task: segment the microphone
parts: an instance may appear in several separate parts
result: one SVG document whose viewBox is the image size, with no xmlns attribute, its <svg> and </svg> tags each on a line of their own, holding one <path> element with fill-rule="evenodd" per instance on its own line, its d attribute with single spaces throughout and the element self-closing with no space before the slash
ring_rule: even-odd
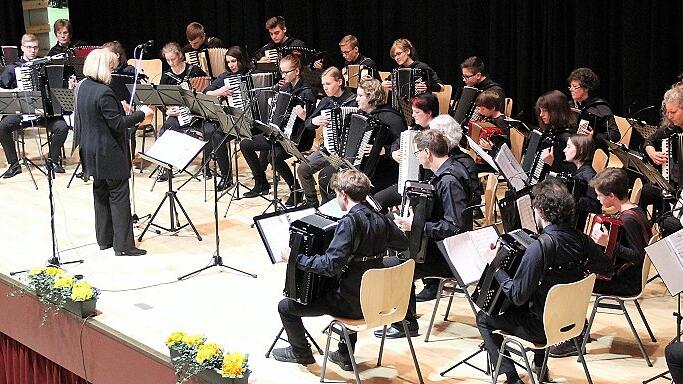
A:
<svg viewBox="0 0 683 384">
<path fill-rule="evenodd" d="M 63 59 L 67 57 L 67 53 L 59 53 L 61 54 L 34 59 L 25 64 L 29 66 L 34 65 L 38 65 L 50 62 L 54 60 L 58 60 Z"/>
<path fill-rule="evenodd" d="M 140 44 L 134 49 L 148 49 L 153 47 L 154 45 L 154 40 L 149 40 L 145 43 Z"/>
</svg>

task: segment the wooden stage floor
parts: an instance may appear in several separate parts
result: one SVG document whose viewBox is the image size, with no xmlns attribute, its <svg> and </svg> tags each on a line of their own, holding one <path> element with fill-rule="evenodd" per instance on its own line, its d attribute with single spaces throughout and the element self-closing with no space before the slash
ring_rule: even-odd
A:
<svg viewBox="0 0 683 384">
<path fill-rule="evenodd" d="M 203 182 L 192 181 L 177 195 L 204 239 L 199 242 L 187 227 L 177 235 L 148 233 L 139 245 L 149 253 L 142 257 L 115 257 L 112 250 L 100 251 L 95 242 L 91 184 L 76 179 L 70 189 L 65 187 L 76 165 L 73 158 L 67 162 L 67 173 L 58 175 L 54 183 L 55 219 L 56 234 L 62 261 L 85 259 L 83 264 L 65 266 L 69 272 L 82 275 L 103 292 L 97 306 L 102 313 L 93 319 L 130 338 L 141 346 L 168 355 L 163 340 L 173 331 L 202 333 L 228 350 L 249 353 L 252 383 L 317 383 L 323 357 L 316 354 L 317 364 L 306 366 L 280 363 L 263 356 L 281 326 L 277 311 L 277 303 L 282 297 L 285 266 L 271 264 L 256 229 L 250 227 L 252 217 L 260 213 L 268 203 L 262 199 L 246 199 L 233 202 L 226 218 L 227 197 L 219 201 L 220 252 L 226 265 L 258 274 L 256 279 L 227 269 L 213 268 L 180 283 L 176 277 L 209 264 L 215 248 L 212 199 L 205 202 Z M 623 317 L 611 314 L 599 314 L 591 334 L 597 340 L 588 345 L 588 365 L 595 383 L 638 383 L 667 369 L 662 350 L 675 335 L 675 324 L 672 313 L 676 305 L 659 279 L 648 285 L 642 305 L 657 338 L 657 344 L 650 341 L 633 305 L 627 306 L 655 366 L 649 369 L 642 358 Z M 51 254 L 50 215 L 46 177 L 34 171 L 40 189 L 35 190 L 25 169 L 22 174 L 11 179 L 0 179 L 0 211 L 2 226 L 0 233 L 0 273 L 13 271 L 44 264 Z M 485 375 L 465 366 L 458 367 L 443 378 L 438 373 L 476 350 L 480 340 L 471 311 L 463 298 L 456 298 L 448 321 L 443 321 L 446 304 L 442 302 L 431 342 L 425 344 L 424 336 L 435 301 L 418 304 L 420 336 L 414 340 L 425 382 L 485 383 L 491 381 Z M 368 383 L 417 383 L 406 340 L 387 340 L 383 367 L 374 367 L 380 341 L 369 333 L 361 333 L 356 356 L 361 368 L 361 378 Z M 137 215 L 151 214 L 163 197 L 166 185 L 161 183 L 151 192 L 152 179 L 147 177 L 152 169 L 147 168 L 143 174 L 136 174 L 135 201 Z M 585 379 L 580 364 L 572 357 L 549 360 L 550 373 L 556 382 L 583 383 Z M 325 339 L 321 331 L 330 318 L 322 317 L 304 320 L 309 331 L 323 348 Z M 352 382 L 353 375 L 330 363 L 327 380 Z M 164 208 L 155 222 L 168 225 L 168 210 Z M 480 355 L 473 361 L 483 367 L 484 357 Z M 251 186 L 251 177 L 242 175 L 242 181 Z"/>
</svg>

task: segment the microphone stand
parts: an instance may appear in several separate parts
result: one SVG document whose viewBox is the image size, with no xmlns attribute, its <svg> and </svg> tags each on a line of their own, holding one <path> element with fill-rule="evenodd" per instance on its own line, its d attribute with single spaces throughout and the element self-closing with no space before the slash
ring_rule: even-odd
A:
<svg viewBox="0 0 683 384">
<path fill-rule="evenodd" d="M 133 162 L 135 155 L 132 150 L 132 143 L 131 141 L 135 139 L 136 128 L 134 126 L 131 133 L 130 129 L 125 129 L 126 135 L 125 139 L 129 147 L 131 166 L 130 168 L 131 190 L 132 221 L 135 225 L 143 218 L 151 218 L 150 214 L 143 215 L 142 217 L 139 217 L 136 212 L 135 195 L 135 174 L 133 164 Z M 135 62 L 135 73 L 133 82 L 133 86 L 130 99 L 128 104 L 132 108 L 137 86 L 138 78 L 142 63 L 142 57 L 148 45 L 142 45 L 136 47 L 134 51 Z M 139 52 L 138 56 L 135 55 L 138 51 Z"/>
<path fill-rule="evenodd" d="M 229 269 L 252 277 L 257 279 L 257 275 L 229 266 L 224 264 L 221 256 L 220 255 L 220 239 L 219 232 L 218 209 L 217 179 L 216 173 L 217 171 L 217 163 L 215 149 L 211 153 L 211 158 L 213 161 L 213 169 L 214 175 L 213 179 L 214 189 L 214 212 L 215 234 L 215 250 L 210 264 L 204 267 L 179 277 L 177 280 L 183 280 L 213 267 L 221 267 Z"/>
</svg>

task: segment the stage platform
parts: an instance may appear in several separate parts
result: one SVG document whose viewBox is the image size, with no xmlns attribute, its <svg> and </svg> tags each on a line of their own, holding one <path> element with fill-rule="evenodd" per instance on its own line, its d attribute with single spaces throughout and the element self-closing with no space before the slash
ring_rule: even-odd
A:
<svg viewBox="0 0 683 384">
<path fill-rule="evenodd" d="M 65 187 L 78 161 L 71 157 L 66 164 L 67 173 L 58 175 L 54 183 L 56 237 L 62 262 L 83 258 L 84 263 L 64 266 L 70 273 L 81 274 L 102 292 L 98 305 L 99 314 L 82 325 L 80 320 L 66 313 L 49 316 L 46 326 L 40 327 L 40 305 L 31 296 L 15 297 L 7 295 L 14 283 L 8 272 L 43 265 L 51 255 L 50 214 L 46 177 L 33 169 L 40 189 L 35 189 L 27 171 L 11 179 L 0 179 L 0 274 L 0 331 L 94 383 L 173 383 L 173 373 L 164 341 L 172 331 L 202 333 L 228 350 L 249 353 L 250 383 L 317 383 L 323 358 L 316 353 L 316 364 L 305 366 L 278 362 L 263 356 L 281 327 L 276 305 L 282 297 L 285 264 L 272 265 L 256 229 L 250 227 L 254 216 L 260 214 L 268 202 L 259 198 L 234 201 L 226 217 L 227 196 L 219 201 L 220 252 L 226 265 L 259 275 L 255 278 L 227 269 L 213 268 L 184 281 L 177 281 L 177 277 L 208 264 L 215 250 L 211 185 L 205 202 L 203 182 L 191 181 L 177 195 L 204 239 L 199 242 L 188 227 L 176 235 L 147 233 L 139 246 L 149 252 L 143 257 L 115 257 L 112 249 L 101 251 L 95 242 L 92 184 L 76 178 L 70 188 Z M 664 347 L 675 335 L 675 324 L 672 312 L 676 305 L 659 279 L 648 285 L 642 306 L 657 338 L 657 344 L 650 341 L 633 305 L 627 306 L 655 367 L 647 367 L 623 317 L 599 313 L 591 335 L 598 340 L 588 344 L 588 366 L 595 383 L 638 383 L 665 370 Z M 420 336 L 414 339 L 418 358 L 426 382 L 482 383 L 491 382 L 487 376 L 467 366 L 460 366 L 442 378 L 438 373 L 476 350 L 481 341 L 471 311 L 464 298 L 456 298 L 448 321 L 443 321 L 446 304 L 443 300 L 431 342 L 425 343 L 424 338 L 434 302 L 418 303 Z M 417 383 L 406 340 L 387 340 L 382 367 L 374 367 L 380 342 L 369 331 L 360 334 L 356 356 L 365 383 Z M 135 177 L 135 212 L 140 216 L 152 213 L 165 194 L 166 183 L 158 183 L 152 192 L 151 167 Z M 556 382 L 585 383 L 583 370 L 573 357 L 549 360 L 550 375 Z M 325 337 L 321 332 L 331 318 L 321 317 L 303 320 L 307 328 L 323 348 Z M 328 364 L 328 381 L 353 382 L 353 373 L 341 371 L 335 364 Z M 169 225 L 168 209 L 166 205 L 154 222 Z M 241 181 L 252 184 L 247 166 L 241 166 Z M 486 360 L 480 355 L 472 361 L 482 367 Z M 82 328 L 82 358 L 80 340 Z"/>
</svg>

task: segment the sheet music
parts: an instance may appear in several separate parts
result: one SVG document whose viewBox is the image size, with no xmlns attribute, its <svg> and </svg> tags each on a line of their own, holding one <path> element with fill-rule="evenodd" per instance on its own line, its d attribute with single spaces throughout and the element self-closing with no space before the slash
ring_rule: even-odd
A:
<svg viewBox="0 0 683 384">
<path fill-rule="evenodd" d="M 178 169 L 184 169 L 201 150 L 207 142 L 201 140 L 172 130 L 167 130 L 164 134 L 159 137 L 155 142 L 145 153 L 148 156 L 163 162 L 169 164 Z"/>
<path fill-rule="evenodd" d="M 467 136 L 466 137 L 467 139 L 470 147 L 487 163 L 497 172 L 499 172 L 499 171 L 498 167 L 493 159 L 489 154 L 488 152 L 487 152 L 476 143 L 474 141 L 471 137 Z"/>
<path fill-rule="evenodd" d="M 454 273 L 458 274 L 465 285 L 475 282 L 479 280 L 487 263 L 487 256 L 490 251 L 490 244 L 496 242 L 499 236 L 495 226 L 489 226 L 458 234 L 445 239 L 440 242 L 447 254 L 446 259 Z"/>
<path fill-rule="evenodd" d="M 680 293 L 683 289 L 683 230 L 679 230 L 663 239 L 645 247 L 648 256 L 653 263 L 672 296 Z"/>
<path fill-rule="evenodd" d="M 507 144 L 503 144 L 496 155 L 495 162 L 497 164 L 500 171 L 516 192 L 522 189 L 526 186 L 525 181 L 527 177 L 519 162 L 512 153 Z"/>
<path fill-rule="evenodd" d="M 531 203 L 531 195 L 527 194 L 517 199 L 516 201 L 521 224 L 522 228 L 527 229 L 535 233 L 537 231 L 534 213 Z"/>
<path fill-rule="evenodd" d="M 268 253 L 273 264 L 283 261 L 280 255 L 280 251 L 289 247 L 289 237 L 290 239 L 289 228 L 291 223 L 297 220 L 315 213 L 315 208 L 309 208 L 293 211 L 283 211 L 276 215 L 270 214 L 263 218 L 255 217 L 255 222 L 258 228 L 263 243 Z"/>
</svg>

